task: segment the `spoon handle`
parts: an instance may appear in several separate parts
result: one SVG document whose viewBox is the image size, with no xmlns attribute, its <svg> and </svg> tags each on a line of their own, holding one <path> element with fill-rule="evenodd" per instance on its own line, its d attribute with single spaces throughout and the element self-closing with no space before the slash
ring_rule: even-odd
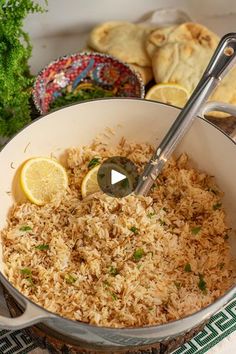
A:
<svg viewBox="0 0 236 354">
<path fill-rule="evenodd" d="M 149 162 L 147 164 L 136 188 L 135 193 L 141 195 L 147 195 L 155 180 L 161 171 L 164 165 L 192 124 L 197 115 L 201 112 L 203 106 L 215 88 L 221 80 L 227 73 L 229 71 L 236 61 L 236 33 L 229 33 L 222 38 L 217 47 L 202 77 L 185 106 L 179 114 L 153 155 Z"/>
</svg>

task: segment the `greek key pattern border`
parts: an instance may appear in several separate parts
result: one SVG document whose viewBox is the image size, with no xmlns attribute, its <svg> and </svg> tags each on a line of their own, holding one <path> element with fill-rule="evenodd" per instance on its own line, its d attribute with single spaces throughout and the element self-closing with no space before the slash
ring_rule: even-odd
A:
<svg viewBox="0 0 236 354">
<path fill-rule="evenodd" d="M 30 352 L 37 347 L 37 343 L 34 343 L 34 342 L 30 336 L 28 330 L 23 330 L 11 331 L 3 330 L 1 331 L 0 332 L 0 354 L 25 354 Z"/>
<path fill-rule="evenodd" d="M 236 330 L 236 297 L 234 297 L 222 310 L 213 315 L 208 324 L 204 328 L 201 332 L 200 332 L 188 342 L 183 345 L 171 354 L 203 354 L 207 352 L 211 348 L 221 341 L 226 337 Z"/>
</svg>

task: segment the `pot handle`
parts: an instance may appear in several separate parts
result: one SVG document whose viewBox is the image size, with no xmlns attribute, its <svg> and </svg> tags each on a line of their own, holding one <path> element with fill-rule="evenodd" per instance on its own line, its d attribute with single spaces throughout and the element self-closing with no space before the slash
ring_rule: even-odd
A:
<svg viewBox="0 0 236 354">
<path fill-rule="evenodd" d="M 38 308 L 34 305 L 27 301 L 25 310 L 23 314 L 17 317 L 13 318 L 2 316 L 0 314 L 0 327 L 1 329 L 14 330 L 22 329 L 33 325 L 42 321 L 43 320 L 57 317 L 53 315 L 43 311 Z"/>
<path fill-rule="evenodd" d="M 205 114 L 206 114 L 213 111 L 218 111 L 227 113 L 235 117 L 236 117 L 236 105 L 228 104 L 229 103 L 210 101 L 212 102 L 207 102 L 203 107 L 201 112 L 200 115 L 201 116 L 204 118 Z M 230 134 L 228 134 L 236 143 L 236 126 Z M 228 119 L 226 118 L 221 118 L 224 119 Z"/>
</svg>

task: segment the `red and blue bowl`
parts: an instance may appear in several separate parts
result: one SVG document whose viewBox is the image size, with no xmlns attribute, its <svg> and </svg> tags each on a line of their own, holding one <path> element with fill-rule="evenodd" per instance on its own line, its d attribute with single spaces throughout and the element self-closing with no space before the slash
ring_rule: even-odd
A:
<svg viewBox="0 0 236 354">
<path fill-rule="evenodd" d="M 36 79 L 33 90 L 33 99 L 36 107 L 41 114 L 45 114 L 52 110 L 78 101 L 106 97 L 129 97 L 144 98 L 144 85 L 139 74 L 137 73 L 126 64 L 109 55 L 90 52 L 92 53 L 79 53 L 62 57 L 52 62 L 39 73 Z"/>
</svg>

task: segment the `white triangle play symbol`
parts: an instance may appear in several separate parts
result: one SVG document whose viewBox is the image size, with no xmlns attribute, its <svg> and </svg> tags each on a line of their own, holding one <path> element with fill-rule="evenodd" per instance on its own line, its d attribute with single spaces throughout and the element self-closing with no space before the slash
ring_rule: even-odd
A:
<svg viewBox="0 0 236 354">
<path fill-rule="evenodd" d="M 111 184 L 113 185 L 127 178 L 124 174 L 121 174 L 121 173 L 117 171 L 112 169 L 111 172 Z"/>
</svg>

